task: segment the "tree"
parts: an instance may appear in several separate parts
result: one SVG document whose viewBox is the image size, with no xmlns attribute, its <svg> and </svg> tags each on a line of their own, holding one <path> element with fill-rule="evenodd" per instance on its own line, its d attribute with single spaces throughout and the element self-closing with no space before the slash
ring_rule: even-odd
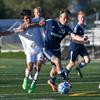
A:
<svg viewBox="0 0 100 100">
<path fill-rule="evenodd" d="M 5 7 L 3 0 L 0 0 L 0 16 L 1 20 L 3 18 L 5 18 L 5 10 L 4 5 Z"/>
</svg>

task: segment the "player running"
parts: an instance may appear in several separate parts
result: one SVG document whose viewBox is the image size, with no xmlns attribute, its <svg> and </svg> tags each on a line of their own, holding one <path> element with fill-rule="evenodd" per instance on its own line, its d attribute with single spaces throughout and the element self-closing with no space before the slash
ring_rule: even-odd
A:
<svg viewBox="0 0 100 100">
<path fill-rule="evenodd" d="M 28 28 L 33 27 L 35 22 L 35 25 L 37 23 L 38 25 L 38 22 L 41 27 L 37 26 L 34 27 L 33 33 L 36 35 L 37 34 L 36 40 L 37 38 L 37 41 L 38 39 L 37 44 L 40 48 L 43 48 L 43 39 L 44 35 L 43 37 L 44 33 L 43 35 L 44 31 L 42 26 L 46 25 L 45 24 L 45 20 L 42 16 L 41 18 L 41 8 L 39 7 L 37 7 L 33 9 L 34 18 L 32 18 L 32 20 L 30 24 L 29 23 Z M 32 72 L 31 74 L 30 72 L 29 79 L 30 79 L 34 80 L 33 81 L 31 85 L 32 88 L 29 90 L 29 94 L 30 93 L 34 91 L 33 85 L 35 87 L 34 85 L 37 79 L 42 65 L 43 61 L 43 56 L 42 58 L 41 57 L 40 55 L 40 57 L 38 60 L 38 57 L 34 59 L 36 59 L 36 61 L 34 61 L 34 65 L 31 65 L 35 67 L 34 68 L 36 71 L 33 78 Z M 21 29 L 25 29 L 27 27 L 23 26 L 22 25 Z M 41 40 L 41 35 L 42 37 L 42 42 Z M 41 58 L 42 60 L 42 63 L 41 60 L 39 60 Z M 40 36 L 38 36 L 39 34 Z"/>
<path fill-rule="evenodd" d="M 82 68 L 86 66 L 90 61 L 90 59 L 87 51 L 84 45 L 85 44 L 79 44 L 71 40 L 70 43 L 69 49 L 70 53 L 69 51 L 70 56 L 70 60 L 68 65 L 66 67 L 66 71 L 67 75 L 68 75 L 72 67 L 75 66 L 75 63 L 77 60 L 79 54 L 83 59 L 78 65 L 76 68 L 77 72 L 78 70 L 78 74 L 82 79 L 83 77 L 83 76 L 80 70 Z M 76 26 L 74 28 L 74 32 L 75 34 L 80 36 L 81 37 L 86 37 L 84 39 L 88 40 L 88 37 L 86 36 L 84 36 L 84 28 L 87 26 L 83 23 L 85 23 L 85 19 L 86 15 L 85 12 L 81 11 L 79 11 L 77 16 L 78 22 Z"/>
<path fill-rule="evenodd" d="M 47 21 L 46 24 L 46 28 L 45 39 L 44 46 L 45 46 L 43 50 L 43 51 L 45 55 L 51 62 L 54 66 L 51 71 L 50 74 L 50 80 L 48 80 L 48 83 L 51 87 L 53 91 L 56 91 L 56 86 L 55 82 L 56 78 L 56 74 L 59 74 L 62 78 L 63 81 L 68 81 L 67 77 L 66 77 L 64 69 L 62 68 L 61 61 L 61 57 L 60 44 L 63 39 L 66 35 L 70 35 L 73 41 L 76 41 L 77 39 L 77 42 L 86 43 L 89 41 L 85 40 L 84 41 L 84 37 L 81 37 L 75 34 L 74 33 L 67 24 L 69 11 L 65 9 L 62 9 L 60 12 L 58 20 L 54 20 L 52 19 Z"/>
<path fill-rule="evenodd" d="M 32 22 L 32 26 L 36 26 L 34 27 L 30 27 L 31 23 L 31 11 L 29 10 L 23 10 L 21 14 L 23 22 L 18 28 L 14 28 L 12 31 L 0 32 L 0 35 L 7 35 L 13 33 L 20 33 L 18 34 L 22 43 L 24 50 L 24 51 L 26 55 L 27 67 L 25 71 L 25 77 L 23 81 L 22 87 L 24 90 L 28 90 L 29 94 L 30 93 L 34 91 L 35 84 L 37 80 L 41 67 L 41 64 L 42 66 L 44 55 L 43 57 L 42 49 L 44 46 L 43 39 L 41 33 L 41 32 L 38 27 L 39 27 L 43 24 L 39 23 L 39 21 L 35 23 Z M 33 66 L 35 63 L 36 69 L 36 71 L 34 76 L 32 80 L 31 86 L 29 88 L 29 77 L 32 73 Z"/>
</svg>

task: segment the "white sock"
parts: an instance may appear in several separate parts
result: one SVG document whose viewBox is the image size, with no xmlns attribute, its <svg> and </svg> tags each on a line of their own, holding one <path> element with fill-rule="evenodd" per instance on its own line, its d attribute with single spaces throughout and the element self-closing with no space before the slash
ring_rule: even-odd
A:
<svg viewBox="0 0 100 100">
<path fill-rule="evenodd" d="M 30 74 L 30 72 L 26 67 L 25 74 L 26 78 L 28 78 Z"/>
<path fill-rule="evenodd" d="M 36 72 L 34 76 L 34 80 L 37 80 L 39 75 L 39 72 Z"/>
<path fill-rule="evenodd" d="M 35 83 L 37 81 L 33 80 L 31 84 L 31 89 L 32 87 Z"/>
<path fill-rule="evenodd" d="M 36 72 L 32 81 L 31 86 L 32 87 L 34 85 L 38 78 L 39 74 L 39 72 Z"/>
<path fill-rule="evenodd" d="M 67 66 L 66 67 L 66 68 L 69 72 L 71 69 L 71 67 Z"/>
</svg>

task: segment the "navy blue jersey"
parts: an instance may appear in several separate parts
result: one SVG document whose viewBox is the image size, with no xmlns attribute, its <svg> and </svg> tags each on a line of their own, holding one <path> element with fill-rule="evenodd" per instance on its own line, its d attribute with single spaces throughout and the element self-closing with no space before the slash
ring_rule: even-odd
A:
<svg viewBox="0 0 100 100">
<path fill-rule="evenodd" d="M 75 34 L 80 36 L 81 37 L 85 36 L 84 35 L 84 31 L 85 25 L 82 26 L 78 24 L 74 27 L 74 32 Z M 73 51 L 79 48 L 83 48 L 85 46 L 83 44 L 79 44 L 74 42 L 75 41 L 70 41 L 70 45 L 69 49 Z"/>
<path fill-rule="evenodd" d="M 50 19 L 51 20 L 47 20 L 46 25 L 45 41 L 45 47 L 51 49 L 56 49 L 54 50 L 59 49 L 60 49 L 60 44 L 62 40 L 66 35 L 71 35 L 69 34 L 73 32 L 68 25 L 61 25 L 58 20 L 54 20 Z"/>
</svg>

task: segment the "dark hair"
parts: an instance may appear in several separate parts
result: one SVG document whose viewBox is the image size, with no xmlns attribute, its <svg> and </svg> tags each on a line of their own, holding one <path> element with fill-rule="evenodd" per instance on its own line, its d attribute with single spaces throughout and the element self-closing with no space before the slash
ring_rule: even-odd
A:
<svg viewBox="0 0 100 100">
<path fill-rule="evenodd" d="M 24 15 L 31 16 L 31 10 L 27 9 L 23 9 L 21 13 L 19 14 L 22 16 L 26 16 Z"/>
<path fill-rule="evenodd" d="M 59 15 L 64 14 L 62 13 L 70 14 L 70 11 L 67 9 L 61 9 L 59 13 Z"/>
</svg>

